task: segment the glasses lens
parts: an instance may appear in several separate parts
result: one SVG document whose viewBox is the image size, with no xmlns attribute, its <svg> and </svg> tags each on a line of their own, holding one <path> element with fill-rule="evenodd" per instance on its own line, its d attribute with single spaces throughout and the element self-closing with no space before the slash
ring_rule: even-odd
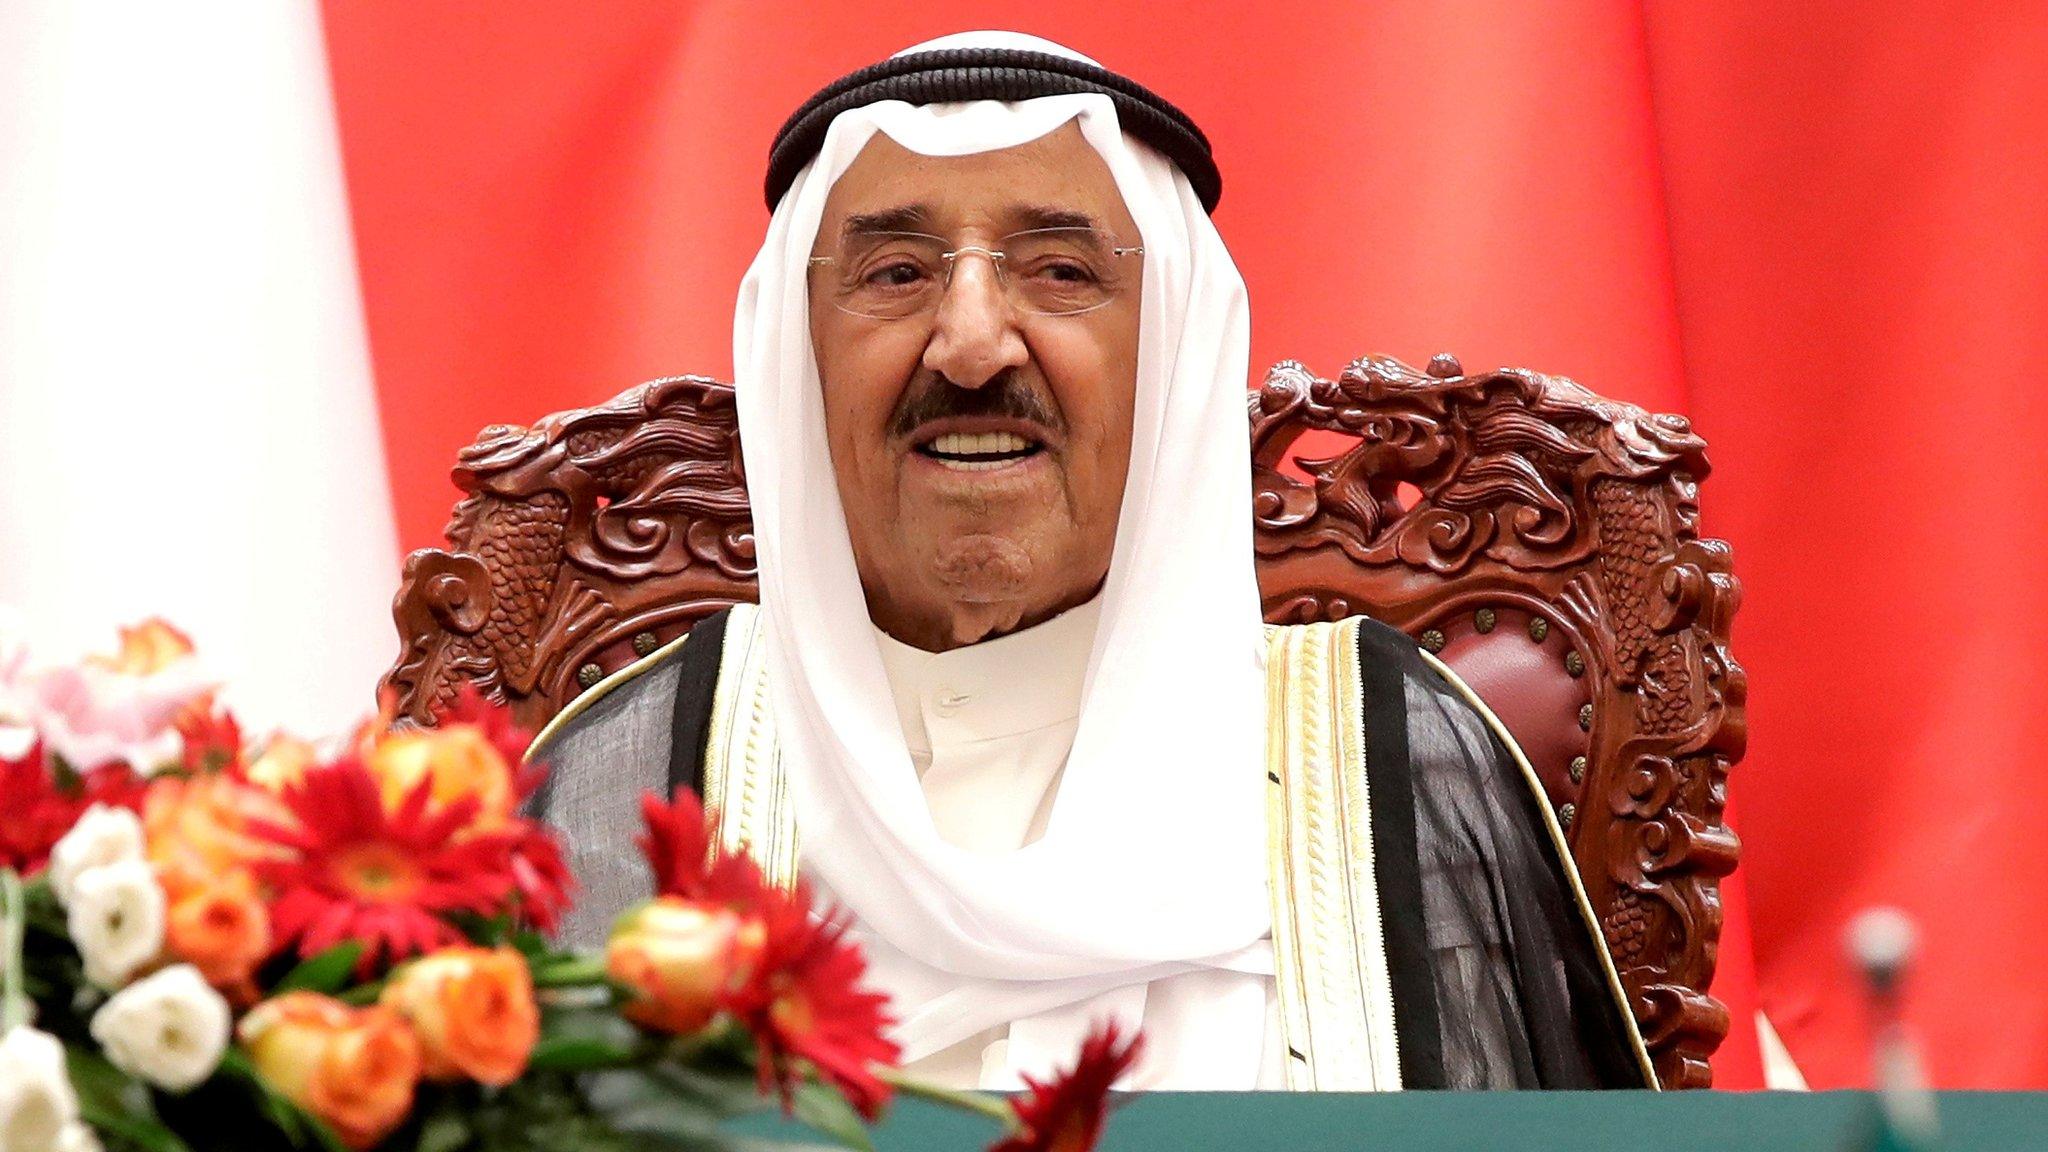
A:
<svg viewBox="0 0 2048 1152">
<path fill-rule="evenodd" d="M 1004 272 L 1019 307 L 1038 314 L 1061 315 L 1087 311 L 1107 304 L 1119 288 L 1119 272 L 1114 241 L 1102 232 L 1086 228 L 1054 228 L 1022 232 L 1004 238 L 1000 244 L 1006 255 Z"/>
<path fill-rule="evenodd" d="M 944 253 L 948 244 L 941 238 L 911 233 L 861 233 L 847 237 L 831 266 L 837 305 L 850 312 L 881 318 L 899 318 L 916 313 L 935 303 L 947 280 Z"/>
<path fill-rule="evenodd" d="M 826 289 L 841 310 L 879 319 L 902 319 L 936 307 L 962 256 L 987 255 L 1015 305 L 1023 311 L 1045 315 L 1070 315 L 1100 308 L 1116 297 L 1130 269 L 1121 265 L 1117 257 L 1137 255 L 1138 249 L 1119 249 L 1114 238 L 1093 228 L 1034 229 L 1001 238 L 994 250 L 978 248 L 956 250 L 945 238 L 916 233 L 888 232 L 857 233 L 846 237 L 828 264 Z"/>
</svg>

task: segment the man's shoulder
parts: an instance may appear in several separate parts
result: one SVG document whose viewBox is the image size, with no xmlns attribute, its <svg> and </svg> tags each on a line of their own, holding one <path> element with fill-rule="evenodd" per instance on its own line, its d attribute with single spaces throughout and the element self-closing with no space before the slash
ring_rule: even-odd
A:
<svg viewBox="0 0 2048 1152">
<path fill-rule="evenodd" d="M 1359 613 L 1333 621 L 1287 624 L 1270 624 L 1266 626 L 1269 639 L 1278 639 L 1291 634 L 1298 638 L 1314 632 L 1329 631 L 1354 634 L 1360 665 L 1399 670 L 1403 673 L 1434 679 L 1439 665 L 1428 657 L 1417 642 L 1399 630 L 1367 614 Z"/>
<path fill-rule="evenodd" d="M 626 728 L 642 728 L 651 716 L 666 714 L 667 702 L 672 699 L 680 673 L 679 655 L 685 641 L 681 638 L 598 681 L 569 702 L 538 731 L 530 745 L 529 758 L 558 757 L 572 747 L 603 740 L 606 734 Z"/>
<path fill-rule="evenodd" d="M 559 751 L 567 741 L 583 742 L 596 733 L 626 725 L 641 727 L 648 713 L 665 712 L 676 691 L 687 664 L 697 662 L 706 647 L 716 649 L 722 640 L 723 626 L 732 609 L 725 609 L 698 623 L 691 630 L 591 684 L 569 702 L 536 734 L 531 746 L 533 756 L 550 749 Z"/>
</svg>

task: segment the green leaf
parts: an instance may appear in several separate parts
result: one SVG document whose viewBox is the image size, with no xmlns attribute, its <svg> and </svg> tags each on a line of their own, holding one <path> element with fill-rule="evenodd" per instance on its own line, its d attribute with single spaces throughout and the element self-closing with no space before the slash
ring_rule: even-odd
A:
<svg viewBox="0 0 2048 1152">
<path fill-rule="evenodd" d="M 529 1067 L 538 1070 L 561 1071 L 588 1071 L 622 1066 L 630 1063 L 633 1057 L 631 1050 L 597 1040 L 574 1038 L 561 1038 L 537 1042 L 529 1061 Z"/>
<path fill-rule="evenodd" d="M 481 946 L 494 947 L 507 941 L 513 929 L 513 918 L 510 913 L 500 913 L 491 917 L 463 916 L 461 926 L 473 942 Z"/>
<path fill-rule="evenodd" d="M 171 1130 L 154 1119 L 116 1112 L 108 1112 L 81 1102 L 79 1117 L 102 1135 L 117 1136 L 150 1152 L 192 1152 L 191 1148 Z"/>
<path fill-rule="evenodd" d="M 540 933 L 529 929 L 523 929 L 514 933 L 511 940 L 512 946 L 528 958 L 530 965 L 558 955 L 568 955 L 555 953 L 548 938 Z"/>
<path fill-rule="evenodd" d="M 363 942 L 350 940 L 336 945 L 298 964 L 280 980 L 274 989 L 274 994 L 298 990 L 332 994 L 345 985 L 363 951 Z"/>
<path fill-rule="evenodd" d="M 837 1142 L 842 1146 L 864 1152 L 874 1152 L 874 1146 L 865 1123 L 857 1112 L 839 1091 L 827 1085 L 815 1082 L 808 1082 L 799 1086 L 794 1093 L 794 1116 L 800 1122 Z"/>
<path fill-rule="evenodd" d="M 68 1074 L 81 1103 L 92 1102 L 109 1110 L 122 1112 L 153 1113 L 147 1087 L 118 1068 L 97 1053 L 77 1047 L 67 1046 L 65 1051 Z"/>
<path fill-rule="evenodd" d="M 78 1097 L 81 1118 L 104 1133 L 118 1136 L 150 1152 L 192 1152 L 189 1146 L 157 1118 L 147 1087 L 118 1069 L 99 1054 L 73 1047 L 66 1047 L 67 1071 Z"/>
</svg>

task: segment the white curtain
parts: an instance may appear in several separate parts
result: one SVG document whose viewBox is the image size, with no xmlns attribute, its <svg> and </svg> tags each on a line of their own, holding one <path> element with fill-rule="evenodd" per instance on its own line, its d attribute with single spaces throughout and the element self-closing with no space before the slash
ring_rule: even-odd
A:
<svg viewBox="0 0 2048 1152">
<path fill-rule="evenodd" d="M 0 599 L 27 617 L 30 642 L 52 657 L 112 644 L 114 625 L 160 613 L 188 631 L 248 722 L 322 735 L 370 708 L 374 681 L 396 652 L 388 605 L 397 579 L 396 540 L 374 397 L 318 9 L 312 0 L 178 3 L 15 0 L 0 5 Z"/>
</svg>

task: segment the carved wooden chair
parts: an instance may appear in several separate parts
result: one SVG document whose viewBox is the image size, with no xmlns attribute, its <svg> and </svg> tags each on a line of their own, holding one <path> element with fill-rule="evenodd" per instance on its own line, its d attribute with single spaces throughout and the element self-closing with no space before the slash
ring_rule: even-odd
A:
<svg viewBox="0 0 2048 1152">
<path fill-rule="evenodd" d="M 1269 621 L 1302 622 L 1366 612 L 1407 632 L 1458 670 L 1515 734 L 1547 787 L 1665 1085 L 1708 1086 L 1709 1057 L 1728 1029 L 1728 1012 L 1708 995 L 1721 921 L 1718 880 L 1736 865 L 1737 839 L 1722 821 L 1726 774 L 1743 753 L 1745 677 L 1727 650 L 1739 594 L 1725 543 L 1698 538 L 1697 484 L 1708 474 L 1704 443 L 1683 419 L 1601 399 L 1571 381 L 1516 369 L 1466 376 L 1453 358 L 1439 355 L 1424 373 L 1385 357 L 1357 361 L 1332 382 L 1284 361 L 1249 398 L 1258 575 Z M 581 691 L 727 604 L 756 597 L 752 540 L 731 388 L 703 377 L 671 377 L 639 386 L 596 408 L 551 415 L 532 427 L 491 426 L 461 456 L 453 478 L 465 494 L 446 531 L 451 548 L 413 552 L 393 610 L 404 650 L 385 681 L 404 713 L 423 721 L 467 679 L 536 728 Z"/>
</svg>

